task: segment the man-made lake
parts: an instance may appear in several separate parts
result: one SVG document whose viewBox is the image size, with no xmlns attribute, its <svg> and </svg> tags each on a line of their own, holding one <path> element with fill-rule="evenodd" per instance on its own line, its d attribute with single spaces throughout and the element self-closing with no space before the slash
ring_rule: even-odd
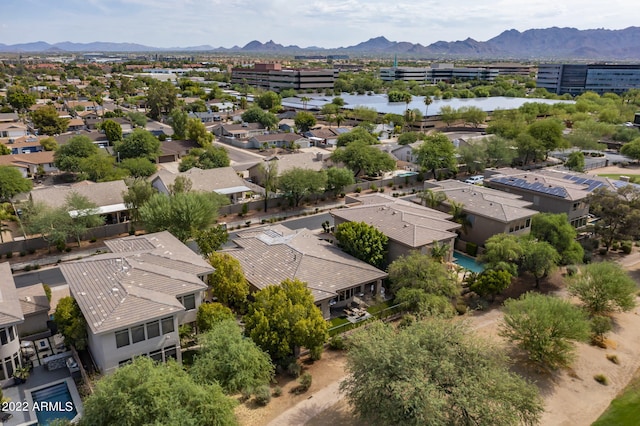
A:
<svg viewBox="0 0 640 426">
<path fill-rule="evenodd" d="M 566 103 L 574 103 L 574 101 L 531 98 L 493 97 L 473 98 L 434 99 L 428 110 L 428 116 L 439 115 L 441 106 L 450 106 L 456 109 L 466 106 L 472 106 L 477 107 L 486 112 L 490 112 L 500 109 L 505 110 L 516 109 L 527 103 L 543 103 L 547 104 Z M 370 107 L 383 114 L 390 113 L 403 115 L 408 105 L 403 102 L 389 103 L 386 94 L 360 95 L 343 94 L 339 96 L 345 101 L 344 109 L 352 109 L 359 106 Z M 304 95 L 311 99 L 306 104 L 306 109 L 319 109 L 324 105 L 331 102 L 334 96 L 316 95 Z M 423 96 L 413 96 L 408 108 L 412 109 L 417 108 L 424 114 L 426 109 Z M 301 98 L 284 98 L 282 104 L 286 107 L 303 108 Z"/>
</svg>

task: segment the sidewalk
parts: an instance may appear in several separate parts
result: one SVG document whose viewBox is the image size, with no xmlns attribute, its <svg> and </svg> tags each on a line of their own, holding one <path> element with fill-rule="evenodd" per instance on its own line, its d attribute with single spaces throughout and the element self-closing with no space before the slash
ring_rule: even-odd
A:
<svg viewBox="0 0 640 426">
<path fill-rule="evenodd" d="M 272 219 L 284 218 L 288 219 L 292 218 L 324 213 L 336 208 L 341 208 L 345 206 L 344 198 L 337 201 L 327 202 L 320 203 L 316 205 L 293 208 L 289 210 L 267 213 L 263 211 L 249 215 L 245 218 L 230 222 L 226 222 L 228 231 L 239 226 L 244 228 L 249 220 L 251 225 L 260 225 L 270 221 Z M 219 220 L 219 222 L 224 222 L 224 220 Z"/>
<path fill-rule="evenodd" d="M 267 424 L 267 426 L 296 426 L 303 425 L 309 420 L 326 410 L 330 408 L 341 400 L 343 396 L 339 391 L 339 385 L 343 378 L 341 378 L 310 396 L 307 400 L 302 401 L 284 412 Z"/>
</svg>

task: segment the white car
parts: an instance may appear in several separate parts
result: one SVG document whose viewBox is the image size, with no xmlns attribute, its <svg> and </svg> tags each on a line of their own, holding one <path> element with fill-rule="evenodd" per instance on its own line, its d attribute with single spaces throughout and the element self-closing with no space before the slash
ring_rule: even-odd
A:
<svg viewBox="0 0 640 426">
<path fill-rule="evenodd" d="M 472 176 L 466 179 L 464 182 L 470 184 L 482 184 L 484 179 L 484 176 L 480 175 L 474 175 L 476 176 Z"/>
</svg>

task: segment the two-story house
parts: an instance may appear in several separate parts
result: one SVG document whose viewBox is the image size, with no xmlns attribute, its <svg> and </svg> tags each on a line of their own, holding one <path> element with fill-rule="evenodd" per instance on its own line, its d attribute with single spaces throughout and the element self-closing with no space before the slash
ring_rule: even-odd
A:
<svg viewBox="0 0 640 426">
<path fill-rule="evenodd" d="M 97 366 L 102 373 L 108 373 L 138 356 L 147 356 L 160 362 L 172 358 L 181 361 L 178 327 L 183 324 L 195 322 L 197 310 L 203 299 L 203 295 L 207 287 L 205 280 L 214 270 L 207 262 L 168 232 L 164 232 L 128 237 L 111 240 L 105 242 L 111 253 L 103 254 L 64 264 L 59 267 L 69 286 L 71 295 L 77 302 L 87 323 L 88 345 Z"/>
</svg>

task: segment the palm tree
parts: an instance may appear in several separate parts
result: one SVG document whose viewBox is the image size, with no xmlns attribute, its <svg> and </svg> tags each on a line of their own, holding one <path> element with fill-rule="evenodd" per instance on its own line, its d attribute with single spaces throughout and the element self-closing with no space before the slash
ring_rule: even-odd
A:
<svg viewBox="0 0 640 426">
<path fill-rule="evenodd" d="M 444 244 L 437 241 L 434 241 L 430 250 L 430 254 L 432 258 L 440 263 L 444 263 L 445 259 L 448 255 L 450 251 L 450 247 L 448 244 Z"/>
<path fill-rule="evenodd" d="M 304 96 L 300 98 L 303 105 L 303 109 L 306 110 L 307 104 L 311 99 L 311 98 Z"/>
<path fill-rule="evenodd" d="M 429 96 L 425 96 L 424 99 L 424 103 L 426 107 L 425 110 L 425 120 L 428 116 L 428 112 L 429 104 L 430 106 L 433 102 L 433 99 Z"/>
<path fill-rule="evenodd" d="M 439 192 L 433 191 L 429 189 L 425 189 L 420 195 L 419 193 L 419 198 L 424 201 L 427 206 L 431 208 L 435 208 L 441 204 L 442 202 L 446 200 L 446 196 L 444 192 Z"/>
<path fill-rule="evenodd" d="M 451 200 L 450 203 L 450 210 L 449 214 L 453 216 L 452 220 L 462 226 L 461 230 L 463 234 L 467 234 L 468 229 L 472 227 L 472 224 L 468 217 L 466 212 L 464 210 L 464 204 Z"/>
</svg>

